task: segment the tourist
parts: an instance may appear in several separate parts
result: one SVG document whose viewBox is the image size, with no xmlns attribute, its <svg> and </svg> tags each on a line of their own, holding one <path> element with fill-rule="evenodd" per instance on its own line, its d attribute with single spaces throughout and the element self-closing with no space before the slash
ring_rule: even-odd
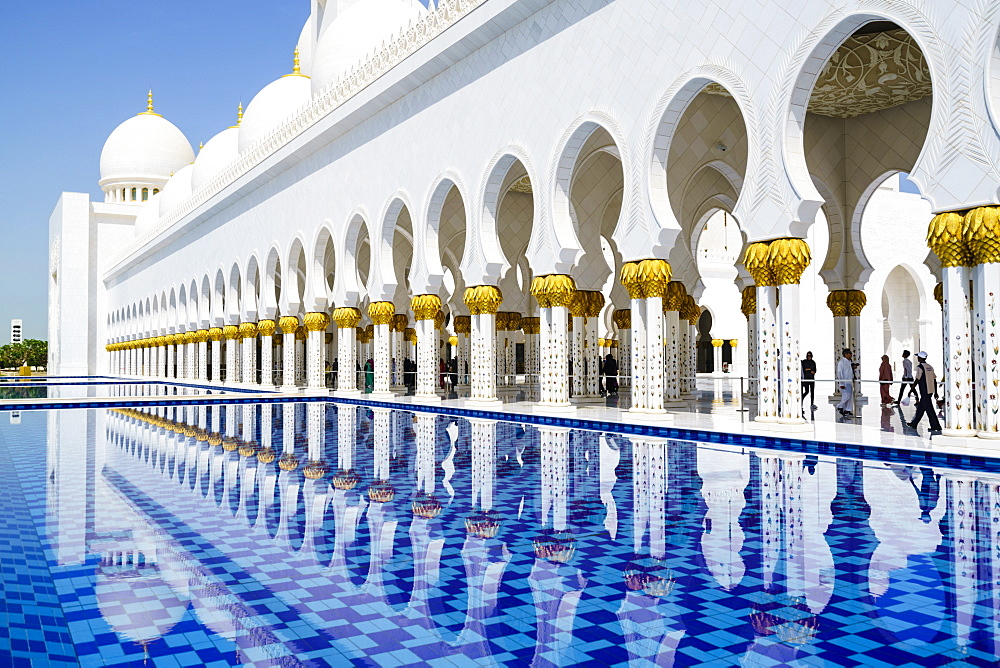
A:
<svg viewBox="0 0 1000 668">
<path fill-rule="evenodd" d="M 907 396 L 918 396 L 915 383 L 913 381 L 913 373 L 912 362 L 910 359 L 911 352 L 905 349 L 902 353 L 902 365 L 903 369 L 902 376 L 902 381 L 898 397 L 895 403 L 900 403 L 907 388 L 909 382 L 909 391 Z"/>
<path fill-rule="evenodd" d="M 891 397 L 890 390 L 893 378 L 889 355 L 883 355 L 881 364 L 879 368 L 879 375 L 881 399 L 881 404 L 883 407 L 892 405 L 893 401 Z"/>
<path fill-rule="evenodd" d="M 448 366 L 443 358 L 439 358 L 439 385 L 441 389 L 446 389 L 446 379 L 448 372 Z"/>
<path fill-rule="evenodd" d="M 933 401 L 937 391 L 936 375 L 933 368 L 927 361 L 927 352 L 921 351 L 917 356 L 918 363 L 913 379 L 918 388 L 919 396 L 916 412 L 912 421 L 907 424 L 915 430 L 925 413 L 928 417 L 931 432 L 941 432 L 941 427 Z"/>
<path fill-rule="evenodd" d="M 365 393 L 369 394 L 373 392 L 374 382 L 374 363 L 372 358 L 369 358 L 366 362 L 364 367 L 365 375 Z"/>
<path fill-rule="evenodd" d="M 804 404 L 807 397 L 811 397 L 810 405 L 812 410 L 816 410 L 815 399 L 815 375 L 817 371 L 817 366 L 811 351 L 807 351 L 805 358 L 801 362 L 802 392 L 802 403 Z"/>
<path fill-rule="evenodd" d="M 609 352 L 604 359 L 602 366 L 604 375 L 606 378 L 605 387 L 608 395 L 617 395 L 619 387 L 618 377 L 619 369 L 617 361 Z"/>
<path fill-rule="evenodd" d="M 836 369 L 836 378 L 841 394 L 841 399 L 837 407 L 838 412 L 843 416 L 853 417 L 853 400 L 854 370 L 857 365 L 852 362 L 853 355 L 849 349 L 842 350 L 842 357 L 838 362 Z"/>
</svg>

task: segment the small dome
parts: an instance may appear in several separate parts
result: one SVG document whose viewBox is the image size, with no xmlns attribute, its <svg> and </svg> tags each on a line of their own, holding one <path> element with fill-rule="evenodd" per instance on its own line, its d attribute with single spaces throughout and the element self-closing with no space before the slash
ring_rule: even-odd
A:
<svg viewBox="0 0 1000 668">
<path fill-rule="evenodd" d="M 371 54 L 412 22 L 416 22 L 425 11 L 424 7 L 414 0 L 363 0 L 351 5 L 337 15 L 333 22 L 321 34 L 315 51 L 312 55 L 311 72 L 313 93 L 317 94 L 359 65 Z"/>
<path fill-rule="evenodd" d="M 191 182 L 192 191 L 196 191 L 209 182 L 223 170 L 238 158 L 239 127 L 234 126 L 223 131 L 211 139 L 199 152 L 192 171 Z"/>
<path fill-rule="evenodd" d="M 247 108 L 239 129 L 238 151 L 242 153 L 270 134 L 278 126 L 311 100 L 311 89 L 309 77 L 299 74 L 290 74 L 270 83 L 255 96 Z"/>
<path fill-rule="evenodd" d="M 184 167 L 174 174 L 166 184 L 160 194 L 159 192 L 160 201 L 159 214 L 161 217 L 165 215 L 189 198 L 192 192 L 192 176 L 194 168 L 193 164 L 189 164 Z"/>
<path fill-rule="evenodd" d="M 100 160 L 101 187 L 108 183 L 162 182 L 167 180 L 171 175 L 193 161 L 194 153 L 188 140 L 178 128 L 158 114 L 148 111 L 124 121 L 111 134 L 105 143 Z"/>
<path fill-rule="evenodd" d="M 155 226 L 160 217 L 160 204 L 163 192 L 154 195 L 146 202 L 143 203 L 136 218 L 134 226 L 135 235 L 139 236 Z"/>
</svg>

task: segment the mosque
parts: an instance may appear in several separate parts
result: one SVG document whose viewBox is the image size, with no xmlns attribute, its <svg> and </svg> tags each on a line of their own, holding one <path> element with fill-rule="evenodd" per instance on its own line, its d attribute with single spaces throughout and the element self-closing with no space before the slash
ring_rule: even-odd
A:
<svg viewBox="0 0 1000 668">
<path fill-rule="evenodd" d="M 799 359 L 811 349 L 828 379 L 843 347 L 857 351 L 862 379 L 875 378 L 879 357 L 926 349 L 944 379 L 946 436 L 1000 439 L 996 289 L 1000 286 L 1000 3 L 878 0 L 759 2 L 650 3 L 643 0 L 439 0 L 315 0 L 297 44 L 289 44 L 289 73 L 266 86 L 197 152 L 182 131 L 158 114 L 150 92 L 145 109 L 113 130 L 100 156 L 101 202 L 80 193 L 63 193 L 50 219 L 49 342 L 53 374 L 141 376 L 295 392 L 327 393 L 327 363 L 338 367 L 333 395 L 391 397 L 403 386 L 402 359 L 416 359 L 416 399 L 438 402 L 440 362 L 453 359 L 470 406 L 495 407 L 510 388 L 523 385 L 538 404 L 557 412 L 598 395 L 599 357 L 617 357 L 633 416 L 661 420 L 690 396 L 698 372 L 746 377 L 759 424 L 792 431 L 802 425 Z M 353 373 L 370 359 L 374 370 L 370 389 Z"/>
</svg>

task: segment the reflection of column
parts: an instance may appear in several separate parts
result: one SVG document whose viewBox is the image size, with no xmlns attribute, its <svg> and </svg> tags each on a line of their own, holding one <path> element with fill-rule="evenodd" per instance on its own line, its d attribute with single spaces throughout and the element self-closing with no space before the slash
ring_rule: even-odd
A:
<svg viewBox="0 0 1000 668">
<path fill-rule="evenodd" d="M 556 274 L 536 277 L 532 281 L 530 292 L 538 301 L 540 308 L 540 403 L 549 409 L 565 409 L 570 407 L 569 398 L 567 343 L 569 309 L 575 290 L 575 283 L 570 276 Z"/>
<path fill-rule="evenodd" d="M 295 377 L 296 358 L 295 351 L 295 340 L 296 332 L 299 326 L 299 322 L 297 316 L 284 316 L 279 319 L 278 324 L 283 333 L 282 358 L 282 392 L 296 392 Z"/>
<path fill-rule="evenodd" d="M 394 306 L 391 302 L 382 301 L 369 304 L 368 311 L 374 325 L 374 395 L 388 395 L 390 386 L 390 326 L 394 313 Z"/>
<path fill-rule="evenodd" d="M 496 391 L 496 357 L 495 336 L 496 330 L 495 319 L 496 313 L 502 301 L 502 294 L 495 286 L 476 286 L 465 289 L 464 301 L 471 314 L 471 401 L 492 404 L 498 402 Z"/>
<path fill-rule="evenodd" d="M 706 565 L 718 583 L 727 591 L 740 584 L 745 572 L 745 565 L 740 555 L 745 537 L 739 519 L 745 505 L 744 491 L 749 479 L 749 464 L 747 455 L 741 453 L 698 449 L 698 472 L 704 482 L 702 491 L 707 507 L 705 530 L 701 538 L 701 548 Z"/>
<path fill-rule="evenodd" d="M 470 384 L 469 374 L 471 370 L 470 363 L 470 348 L 471 316 L 455 316 L 454 323 L 454 328 L 459 340 L 458 345 L 457 357 L 458 363 L 458 385 L 467 386 Z"/>
<path fill-rule="evenodd" d="M 436 357 L 436 319 L 441 307 L 441 299 L 436 295 L 426 294 L 413 297 L 411 301 L 411 308 L 414 313 L 417 329 L 417 372 L 416 395 L 422 399 L 438 400 L 439 398 L 435 391 L 438 368 Z"/>
<path fill-rule="evenodd" d="M 628 291 L 631 299 L 632 333 L 632 371 L 633 383 L 631 412 L 645 414 L 663 414 L 664 378 L 663 343 L 664 339 L 662 298 L 670 281 L 671 267 L 665 260 L 651 259 L 625 263 L 621 271 L 621 282 Z"/>
<path fill-rule="evenodd" d="M 307 337 L 307 361 L 307 386 L 312 391 L 325 391 L 326 386 L 325 381 L 326 352 L 325 339 L 325 331 L 330 323 L 330 315 L 324 312 L 310 312 L 305 315 L 304 320 L 305 326 L 308 332 Z"/>
<path fill-rule="evenodd" d="M 264 388 L 273 388 L 274 384 L 273 371 L 273 335 L 276 329 L 276 324 L 274 320 L 268 319 L 264 319 L 257 322 L 257 330 L 261 338 L 260 371 L 260 385 Z"/>
<path fill-rule="evenodd" d="M 471 450 L 472 460 L 471 464 L 472 484 L 472 505 L 480 508 L 484 511 L 491 511 L 493 504 L 493 495 L 496 460 L 496 420 L 483 420 L 470 418 L 471 432 Z"/>
<path fill-rule="evenodd" d="M 362 316 L 358 309 L 350 307 L 342 307 L 334 310 L 333 319 L 338 328 L 338 340 L 337 351 L 338 357 L 337 394 L 341 396 L 355 396 L 360 394 L 357 385 L 356 328 Z"/>
</svg>

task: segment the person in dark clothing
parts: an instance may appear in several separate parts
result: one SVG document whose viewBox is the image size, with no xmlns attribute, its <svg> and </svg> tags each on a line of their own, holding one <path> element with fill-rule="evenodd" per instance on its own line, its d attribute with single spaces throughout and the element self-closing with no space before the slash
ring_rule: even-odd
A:
<svg viewBox="0 0 1000 668">
<path fill-rule="evenodd" d="M 918 363 L 914 376 L 914 381 L 917 386 L 920 396 L 913 420 L 907 425 L 915 430 L 925 413 L 928 417 L 931 432 L 941 432 L 941 427 L 933 401 L 935 395 L 937 391 L 935 371 L 932 366 L 926 362 L 927 353 L 922 351 L 917 356 Z"/>
<path fill-rule="evenodd" d="M 901 403 L 905 392 L 909 396 L 919 397 L 916 386 L 913 379 L 912 362 L 909 358 L 911 354 L 909 350 L 902 351 L 902 381 L 898 397 L 895 403 Z M 910 387 L 907 393 L 907 386 Z"/>
<path fill-rule="evenodd" d="M 817 407 L 815 404 L 815 376 L 817 369 L 817 365 L 813 358 L 813 354 L 810 350 L 806 355 L 805 359 L 801 360 L 802 390 L 802 403 L 805 404 L 807 396 L 811 396 L 810 406 L 814 411 Z"/>
<path fill-rule="evenodd" d="M 618 364 L 614 357 L 609 352 L 605 358 L 602 365 L 603 369 L 603 373 L 606 379 L 605 383 L 605 387 L 608 394 L 617 394 L 619 388 L 618 375 L 619 369 Z"/>
</svg>

